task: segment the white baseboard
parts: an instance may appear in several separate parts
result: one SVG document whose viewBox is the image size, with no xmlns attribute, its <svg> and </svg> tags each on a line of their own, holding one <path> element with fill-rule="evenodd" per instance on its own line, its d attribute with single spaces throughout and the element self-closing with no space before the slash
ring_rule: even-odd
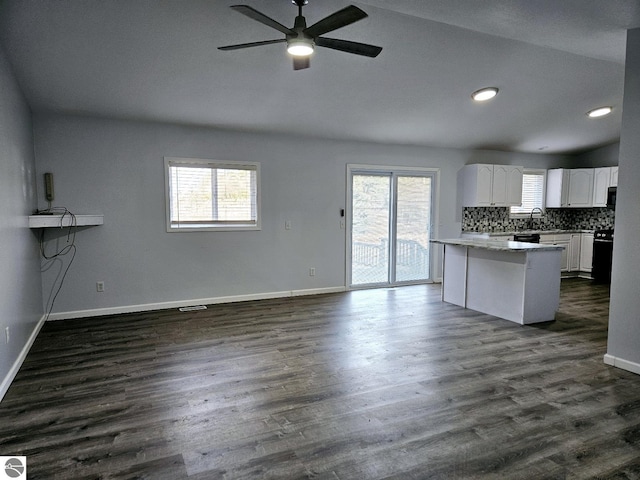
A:
<svg viewBox="0 0 640 480">
<path fill-rule="evenodd" d="M 31 333 L 28 339 L 14 363 L 0 385 L 0 401 L 3 399 L 24 361 L 37 336 L 45 322 L 46 317 L 44 314 L 40 319 Z"/>
<path fill-rule="evenodd" d="M 605 364 L 619 368 L 636 374 L 640 374 L 640 363 L 633 362 L 619 358 L 609 354 L 604 354 L 604 362 Z"/>
<path fill-rule="evenodd" d="M 49 320 L 61 320 L 111 315 L 186 307 L 197 305 L 207 305 L 279 298 L 344 292 L 347 289 L 343 286 L 340 287 L 331 287 L 312 289 L 272 292 L 231 296 L 204 298 L 170 302 L 165 302 L 133 305 L 63 312 L 50 314 Z"/>
</svg>

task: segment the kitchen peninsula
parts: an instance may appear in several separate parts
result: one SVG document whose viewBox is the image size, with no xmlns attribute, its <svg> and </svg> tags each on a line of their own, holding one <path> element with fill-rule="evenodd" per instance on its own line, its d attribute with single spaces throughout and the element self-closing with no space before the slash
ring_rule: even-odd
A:
<svg viewBox="0 0 640 480">
<path fill-rule="evenodd" d="M 562 246 L 487 239 L 459 239 L 434 240 L 433 243 L 444 244 L 443 267 L 442 296 L 443 301 L 512 321 L 522 325 L 550 321 L 554 320 L 559 305 L 560 285 L 560 269 Z"/>
</svg>

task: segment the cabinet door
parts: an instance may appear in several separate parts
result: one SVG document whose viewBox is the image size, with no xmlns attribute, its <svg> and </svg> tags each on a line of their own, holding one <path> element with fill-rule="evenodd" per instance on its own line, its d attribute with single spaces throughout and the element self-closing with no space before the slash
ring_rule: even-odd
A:
<svg viewBox="0 0 640 480">
<path fill-rule="evenodd" d="M 580 270 L 581 239 L 581 234 L 572 234 L 570 239 L 569 252 L 569 271 L 576 271 Z"/>
<path fill-rule="evenodd" d="M 569 186 L 567 206 L 572 207 L 589 207 L 592 205 L 593 183 L 593 175 L 594 169 L 571 169 L 569 177 Z"/>
<path fill-rule="evenodd" d="M 561 254 L 561 272 L 566 272 L 570 271 L 570 257 L 569 253 L 570 247 L 570 241 L 555 241 L 555 245 L 563 246 L 564 247 Z"/>
<path fill-rule="evenodd" d="M 615 167 L 611 167 L 611 177 L 610 186 L 615 187 L 617 187 L 618 183 L 618 168 L 617 166 Z"/>
<path fill-rule="evenodd" d="M 558 236 L 551 234 L 541 234 L 540 239 L 540 244 L 555 245 L 560 245 L 564 247 L 561 252 L 561 272 L 565 272 L 569 270 L 569 261 L 568 250 L 570 242 L 569 239 L 570 239 L 569 235 L 564 235 Z"/>
<path fill-rule="evenodd" d="M 553 208 L 557 208 L 562 206 L 562 201 L 563 173 L 563 169 L 549 169 L 547 172 L 546 199 L 546 207 Z"/>
<path fill-rule="evenodd" d="M 523 167 L 511 166 L 507 170 L 506 195 L 506 206 L 521 206 L 522 204 L 523 171 Z"/>
<path fill-rule="evenodd" d="M 582 234 L 581 244 L 580 251 L 580 271 L 591 272 L 592 270 L 593 246 L 594 234 Z"/>
<path fill-rule="evenodd" d="M 561 199 L 561 207 L 565 207 L 569 206 L 569 192 L 570 178 L 571 174 L 570 170 L 562 170 Z"/>
<path fill-rule="evenodd" d="M 477 191 L 476 206 L 492 206 L 493 204 L 492 196 L 493 182 L 493 165 L 478 165 L 477 170 L 477 176 L 476 180 L 477 184 Z"/>
<path fill-rule="evenodd" d="M 606 207 L 607 199 L 608 188 L 611 182 L 611 167 L 594 168 L 593 193 L 592 207 Z"/>
<path fill-rule="evenodd" d="M 522 182 L 523 168 L 516 166 L 494 165 L 493 170 L 492 201 L 492 206 L 519 206 L 522 202 Z"/>
<path fill-rule="evenodd" d="M 507 191 L 508 171 L 506 166 L 498 165 L 493 165 L 492 199 L 491 206 L 506 206 L 507 202 Z"/>
</svg>

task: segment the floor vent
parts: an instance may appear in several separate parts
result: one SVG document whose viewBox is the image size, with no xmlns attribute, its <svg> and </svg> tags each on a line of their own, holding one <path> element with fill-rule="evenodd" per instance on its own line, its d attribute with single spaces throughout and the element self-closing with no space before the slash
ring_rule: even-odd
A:
<svg viewBox="0 0 640 480">
<path fill-rule="evenodd" d="M 193 306 L 183 307 L 179 308 L 179 311 L 184 312 L 194 311 L 201 310 L 205 310 L 208 308 L 204 305 L 196 305 L 198 306 Z"/>
</svg>

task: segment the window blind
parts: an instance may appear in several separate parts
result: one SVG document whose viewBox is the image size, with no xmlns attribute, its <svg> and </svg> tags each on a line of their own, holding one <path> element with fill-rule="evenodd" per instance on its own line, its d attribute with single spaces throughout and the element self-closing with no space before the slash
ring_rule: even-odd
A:
<svg viewBox="0 0 640 480">
<path fill-rule="evenodd" d="M 189 228 L 227 226 L 258 226 L 258 167 L 254 164 L 245 165 L 210 163 L 205 164 L 170 161 L 168 165 L 168 174 L 169 218 L 170 228 Z"/>
<path fill-rule="evenodd" d="M 511 207 L 511 214 L 530 214 L 534 208 L 544 208 L 545 175 L 544 171 L 529 172 L 525 171 L 523 174 L 522 205 Z"/>
</svg>

